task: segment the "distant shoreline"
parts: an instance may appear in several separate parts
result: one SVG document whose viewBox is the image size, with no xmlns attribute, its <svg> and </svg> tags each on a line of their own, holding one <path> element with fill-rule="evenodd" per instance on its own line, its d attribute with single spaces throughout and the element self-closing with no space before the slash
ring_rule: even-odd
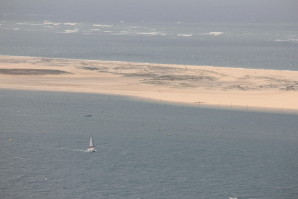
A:
<svg viewBox="0 0 298 199">
<path fill-rule="evenodd" d="M 51 58 L 19 56 L 12 56 L 0 55 L 0 89 L 32 90 L 68 92 L 92 93 L 118 95 L 137 97 L 160 101 L 218 108 L 233 109 L 252 110 L 280 112 L 293 112 L 298 113 L 298 71 L 236 68 L 205 66 L 181 65 L 111 61 L 77 59 Z"/>
<path fill-rule="evenodd" d="M 165 62 L 166 63 L 160 62 L 151 62 L 143 61 L 145 62 L 139 61 L 119 60 L 106 59 L 86 58 L 79 58 L 59 57 L 50 57 L 38 56 L 20 55 L 16 55 L 0 54 L 0 57 L 10 57 L 29 58 L 35 58 L 46 59 L 65 60 L 71 60 L 76 61 L 74 60 L 81 61 L 92 61 L 111 62 L 130 63 L 150 64 L 166 65 L 177 66 L 196 66 L 209 67 L 228 68 L 243 69 L 262 70 L 268 70 L 287 71 L 298 71 L 298 66 L 297 64 L 297 69 L 288 68 L 284 69 L 278 68 L 261 68 L 245 66 L 241 65 L 242 66 L 236 66 L 216 65 L 200 65 L 188 63 L 184 64 L 169 63 Z"/>
</svg>

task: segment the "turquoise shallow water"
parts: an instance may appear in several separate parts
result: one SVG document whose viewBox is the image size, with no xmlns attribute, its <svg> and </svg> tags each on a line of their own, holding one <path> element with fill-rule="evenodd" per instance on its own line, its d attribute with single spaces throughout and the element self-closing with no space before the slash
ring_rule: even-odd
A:
<svg viewBox="0 0 298 199">
<path fill-rule="evenodd" d="M 233 197 L 245 199 L 296 199 L 298 195 L 298 123 L 298 116 L 294 115 L 208 109 L 165 104 L 114 96 L 66 93 L 19 91 L 0 90 L 0 198 L 22 198 L 26 199 L 45 198 L 118 198 L 206 198 L 219 199 Z M 97 149 L 96 153 L 83 152 L 88 146 L 90 134 L 92 135 Z M 92 117 L 85 117 L 91 113 Z"/>
</svg>

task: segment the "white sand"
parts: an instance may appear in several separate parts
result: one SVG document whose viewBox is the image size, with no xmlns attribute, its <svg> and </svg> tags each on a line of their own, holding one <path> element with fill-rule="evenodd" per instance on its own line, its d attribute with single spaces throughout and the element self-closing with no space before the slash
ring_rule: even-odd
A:
<svg viewBox="0 0 298 199">
<path fill-rule="evenodd" d="M 122 62 L 70 59 L 59 59 L 28 57 L 6 56 L 0 56 L 0 88 L 5 89 L 39 90 L 48 91 L 82 92 L 121 95 L 140 97 L 171 102 L 186 103 L 200 106 L 205 105 L 217 107 L 252 109 L 287 111 L 298 112 L 298 71 L 272 70 L 247 69 L 220 67 L 179 65 Z M 59 74 L 59 70 L 61 72 L 69 72 Z"/>
</svg>

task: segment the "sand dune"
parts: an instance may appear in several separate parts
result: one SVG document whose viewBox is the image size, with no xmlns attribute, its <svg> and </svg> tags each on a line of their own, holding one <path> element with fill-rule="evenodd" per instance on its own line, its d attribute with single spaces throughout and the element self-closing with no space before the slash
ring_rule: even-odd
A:
<svg viewBox="0 0 298 199">
<path fill-rule="evenodd" d="M 298 111 L 298 71 L 270 70 L 263 70 L 221 67 L 201 66 L 178 65 L 108 61 L 69 59 L 60 59 L 29 57 L 5 56 L 0 56 L 0 88 L 5 89 L 19 89 L 76 92 L 86 92 L 140 97 L 149 99 L 180 103 L 186 103 L 200 106 L 205 105 L 221 108 L 236 108 L 286 111 Z"/>
</svg>

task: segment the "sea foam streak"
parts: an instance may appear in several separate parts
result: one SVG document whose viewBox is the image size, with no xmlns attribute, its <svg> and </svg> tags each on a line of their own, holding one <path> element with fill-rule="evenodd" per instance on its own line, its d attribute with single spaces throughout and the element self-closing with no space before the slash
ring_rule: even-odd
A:
<svg viewBox="0 0 298 199">
<path fill-rule="evenodd" d="M 64 25 L 66 25 L 73 26 L 78 24 L 76 23 L 64 23 Z"/>
<path fill-rule="evenodd" d="M 298 42 L 298 39 L 283 39 L 285 40 L 279 39 L 274 40 L 277 42 Z"/>
<path fill-rule="evenodd" d="M 75 33 L 79 31 L 79 29 L 74 29 L 70 30 L 66 30 L 62 33 Z"/>
<path fill-rule="evenodd" d="M 112 25 L 98 24 L 93 24 L 92 26 L 96 27 L 100 27 L 109 28 L 114 27 Z"/>
<path fill-rule="evenodd" d="M 61 25 L 61 23 L 57 23 L 49 21 L 44 21 L 43 24 L 46 25 L 52 25 L 56 26 Z"/>
<path fill-rule="evenodd" d="M 167 35 L 166 34 L 159 32 L 137 32 L 134 34 L 141 35 L 156 36 L 158 35 L 163 36 Z"/>
<path fill-rule="evenodd" d="M 177 34 L 177 36 L 182 37 L 190 37 L 194 35 L 190 34 Z"/>
<path fill-rule="evenodd" d="M 210 32 L 203 35 L 207 35 L 218 36 L 224 34 L 224 32 Z"/>
</svg>

